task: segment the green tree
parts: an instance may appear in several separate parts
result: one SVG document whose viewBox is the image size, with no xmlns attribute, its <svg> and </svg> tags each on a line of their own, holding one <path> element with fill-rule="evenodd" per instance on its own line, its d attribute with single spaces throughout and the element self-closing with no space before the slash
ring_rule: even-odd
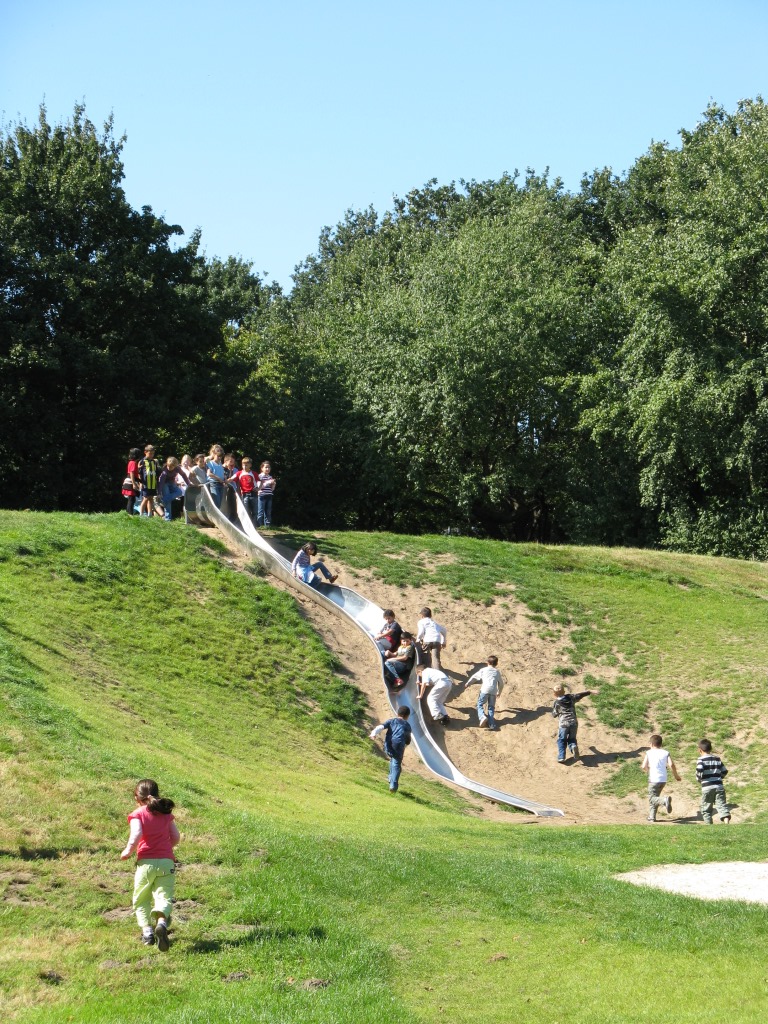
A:
<svg viewBox="0 0 768 1024">
<path fill-rule="evenodd" d="M 210 356 L 222 344 L 217 314 L 206 307 L 204 263 L 197 253 L 198 237 L 174 250 L 169 242 L 182 228 L 164 223 L 147 205 L 139 212 L 130 208 L 121 185 L 123 139 L 115 137 L 111 119 L 100 133 L 78 105 L 70 122 L 51 127 L 43 107 L 34 128 L 21 123 L 0 136 L 0 444 L 5 472 L 5 502 L 14 505 L 66 509 L 115 507 L 125 451 L 150 436 L 183 436 L 203 405 Z"/>
<path fill-rule="evenodd" d="M 624 226 L 607 264 L 606 282 L 616 298 L 623 325 L 613 361 L 605 360 L 594 380 L 594 406 L 588 417 L 600 432 L 617 427 L 625 432 L 640 468 L 640 493 L 644 506 L 658 518 L 663 542 L 687 550 L 768 558 L 768 364 L 768 222 L 765 197 L 768 178 L 768 110 L 760 100 L 741 103 L 733 116 L 713 105 L 693 132 L 683 132 L 679 150 L 656 144 L 632 169 L 625 184 Z"/>
</svg>

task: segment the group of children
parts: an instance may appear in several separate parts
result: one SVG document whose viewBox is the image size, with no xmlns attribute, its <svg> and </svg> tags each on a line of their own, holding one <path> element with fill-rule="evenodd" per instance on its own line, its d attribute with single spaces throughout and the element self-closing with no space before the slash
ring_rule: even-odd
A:
<svg viewBox="0 0 768 1024">
<path fill-rule="evenodd" d="M 722 760 L 712 752 L 712 742 L 705 738 L 698 743 L 699 755 L 696 766 L 696 777 L 701 786 L 700 812 L 705 823 L 713 824 L 713 809 L 716 809 L 721 822 L 728 824 L 731 819 L 723 783 L 728 770 Z M 664 749 L 662 736 L 654 733 L 650 738 L 650 747 L 644 757 L 641 767 L 648 775 L 648 822 L 656 822 L 659 809 L 664 809 L 668 815 L 672 813 L 672 799 L 670 795 L 662 796 L 670 770 L 678 782 L 682 780 L 668 750 Z M 554 698 L 553 714 L 558 720 L 558 763 L 566 763 L 566 748 L 576 761 L 580 756 L 577 741 L 578 722 L 576 715 L 575 704 L 582 699 L 599 691 L 585 691 L 573 694 L 567 692 L 562 684 L 553 687 Z"/>
<path fill-rule="evenodd" d="M 174 500 L 182 498 L 187 488 L 207 486 L 217 508 L 221 508 L 227 486 L 238 490 L 249 514 L 257 526 L 270 527 L 272 519 L 272 504 L 276 484 L 269 461 L 262 462 L 259 474 L 254 473 L 252 459 L 243 456 L 239 470 L 234 454 L 226 453 L 220 445 L 213 445 L 208 455 L 184 455 L 181 461 L 170 455 L 161 466 L 154 445 L 147 444 L 143 456 L 138 448 L 131 449 L 122 488 L 128 514 L 152 517 L 156 512 L 162 514 L 167 521 L 171 520 Z"/>
<path fill-rule="evenodd" d="M 721 823 L 730 824 L 731 817 L 724 786 L 724 780 L 729 771 L 720 757 L 713 753 L 711 741 L 705 738 L 698 742 L 699 755 L 696 765 L 696 777 L 701 786 L 700 810 L 703 821 L 707 824 L 713 824 L 713 809 L 717 812 Z M 677 781 L 681 781 L 681 777 L 668 750 L 664 749 L 662 735 L 655 734 L 650 737 L 651 745 L 642 762 L 642 770 L 648 774 L 648 784 L 649 822 L 655 822 L 660 808 L 671 814 L 672 810 L 672 800 L 670 794 L 663 798 L 662 793 L 668 780 L 668 771 L 672 772 Z"/>
</svg>

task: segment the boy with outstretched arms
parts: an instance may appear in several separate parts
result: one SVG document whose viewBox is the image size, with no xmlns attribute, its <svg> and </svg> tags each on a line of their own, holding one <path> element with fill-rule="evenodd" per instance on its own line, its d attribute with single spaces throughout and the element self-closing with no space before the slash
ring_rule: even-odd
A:
<svg viewBox="0 0 768 1024">
<path fill-rule="evenodd" d="M 659 807 L 664 807 L 667 813 L 671 815 L 672 807 L 671 796 L 662 797 L 661 794 L 667 782 L 668 770 L 670 768 L 677 782 L 682 780 L 669 752 L 663 746 L 662 736 L 654 733 L 650 738 L 650 748 L 646 753 L 642 762 L 641 769 L 648 774 L 648 790 L 649 812 L 648 818 L 649 822 L 655 822 L 657 813 Z"/>
<path fill-rule="evenodd" d="M 728 769 L 717 755 L 713 754 L 711 742 L 707 739 L 702 739 L 698 745 L 700 753 L 696 766 L 696 776 L 702 787 L 702 792 L 700 809 L 704 822 L 711 825 L 713 821 L 712 811 L 715 806 L 721 822 L 729 825 L 731 818 L 730 811 L 727 803 L 723 780 L 728 773 Z"/>
<path fill-rule="evenodd" d="M 566 693 L 565 688 L 561 683 L 553 687 L 554 699 L 552 715 L 557 718 L 559 727 L 557 739 L 558 749 L 558 763 L 564 763 L 566 759 L 566 748 L 569 748 L 575 760 L 580 757 L 576 739 L 578 727 L 578 723 L 575 708 L 575 703 L 597 691 L 584 691 L 577 694 Z"/>
<path fill-rule="evenodd" d="M 406 706 L 400 706 L 397 712 L 397 717 L 390 719 L 374 728 L 370 734 L 370 739 L 375 739 L 382 731 L 386 732 L 384 743 L 384 751 L 390 759 L 389 782 L 389 788 L 391 793 L 397 792 L 402 766 L 402 762 L 406 746 L 411 743 L 412 729 L 408 720 L 410 715 L 410 708 Z"/>
</svg>

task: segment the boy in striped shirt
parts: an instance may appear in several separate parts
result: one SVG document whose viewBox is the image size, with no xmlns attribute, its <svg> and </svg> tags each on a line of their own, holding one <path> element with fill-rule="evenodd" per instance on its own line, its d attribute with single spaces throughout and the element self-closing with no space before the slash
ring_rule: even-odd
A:
<svg viewBox="0 0 768 1024">
<path fill-rule="evenodd" d="M 712 810 L 715 806 L 722 823 L 730 824 L 731 817 L 727 802 L 723 781 L 728 772 L 727 768 L 719 757 L 712 753 L 712 745 L 708 739 L 703 739 L 699 742 L 698 747 L 701 753 L 696 763 L 696 776 L 702 787 L 702 794 L 700 807 L 703 819 L 706 824 L 713 824 Z"/>
</svg>

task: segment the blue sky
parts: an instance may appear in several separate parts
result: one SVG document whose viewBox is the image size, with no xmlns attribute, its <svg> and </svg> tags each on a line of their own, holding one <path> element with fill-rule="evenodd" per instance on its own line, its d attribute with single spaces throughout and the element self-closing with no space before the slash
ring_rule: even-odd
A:
<svg viewBox="0 0 768 1024">
<path fill-rule="evenodd" d="M 763 2 L 562 2 L 387 0 L 270 1 L 132 0 L 0 0 L 0 111 L 5 127 L 19 119 L 32 123 L 43 100 L 52 121 L 66 120 L 79 100 L 97 125 L 113 112 L 117 131 L 126 134 L 124 186 L 132 206 L 148 205 L 188 232 L 199 226 L 207 256 L 239 255 L 289 288 L 292 268 L 315 248 L 321 227 L 341 220 L 346 209 L 373 205 L 381 214 L 393 199 L 430 180 L 485 179 L 528 167 L 562 177 L 567 188 L 577 189 L 582 173 L 606 165 L 621 174 L 657 139 L 677 144 L 679 128 L 693 128 L 712 99 L 731 111 L 740 99 L 768 93 L 768 5 Z"/>
</svg>

